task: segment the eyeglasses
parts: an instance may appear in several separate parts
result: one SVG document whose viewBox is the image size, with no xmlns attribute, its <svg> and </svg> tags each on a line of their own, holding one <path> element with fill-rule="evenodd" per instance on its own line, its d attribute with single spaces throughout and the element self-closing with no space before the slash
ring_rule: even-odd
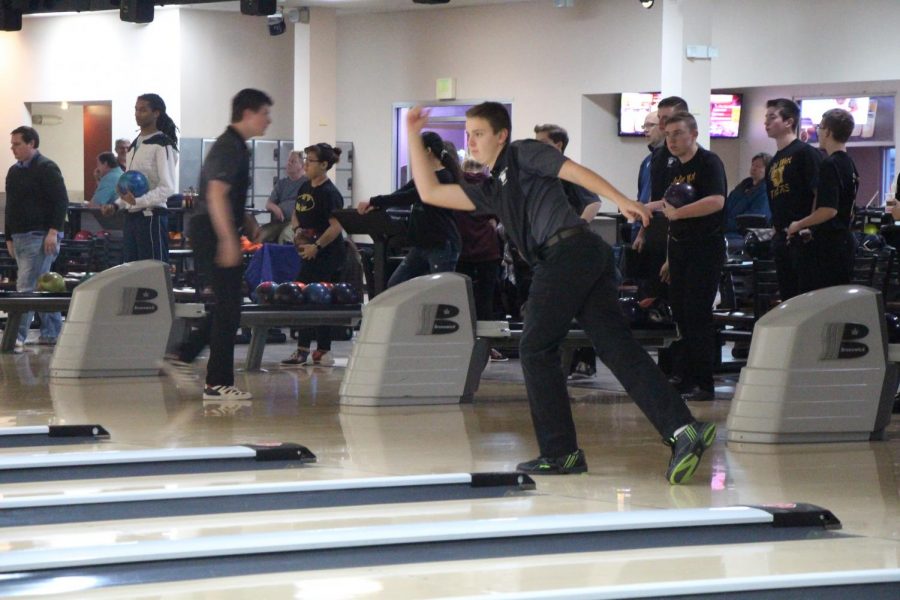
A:
<svg viewBox="0 0 900 600">
<path fill-rule="evenodd" d="M 815 130 L 818 131 L 826 128 L 823 124 L 819 123 L 821 124 L 815 124 Z"/>
<path fill-rule="evenodd" d="M 658 123 L 646 123 L 641 126 L 644 131 L 648 131 L 654 129 L 658 127 Z"/>
</svg>

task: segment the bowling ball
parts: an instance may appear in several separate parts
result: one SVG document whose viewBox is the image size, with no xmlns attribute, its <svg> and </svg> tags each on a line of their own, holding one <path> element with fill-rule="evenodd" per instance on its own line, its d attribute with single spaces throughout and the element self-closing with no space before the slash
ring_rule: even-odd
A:
<svg viewBox="0 0 900 600">
<path fill-rule="evenodd" d="M 340 304 L 344 305 L 353 304 L 358 304 L 361 299 L 359 293 L 351 283 L 338 283 L 333 286 L 332 293 L 332 297 L 335 304 Z"/>
<path fill-rule="evenodd" d="M 149 183 L 145 175 L 138 171 L 127 171 L 120 176 L 116 188 L 120 195 L 124 195 L 128 192 L 132 193 L 135 198 L 140 197 L 146 194 L 149 190 Z"/>
<path fill-rule="evenodd" d="M 76 232 L 73 238 L 76 241 L 88 241 L 94 238 L 90 231 L 83 230 L 79 230 L 81 231 Z"/>
<path fill-rule="evenodd" d="M 286 282 L 280 284 L 275 288 L 274 299 L 274 304 L 289 306 L 302 304 L 304 300 L 303 292 L 295 282 Z"/>
<path fill-rule="evenodd" d="M 111 238 L 111 234 L 109 231 L 103 230 L 99 230 L 93 234 L 96 239 L 109 239 Z"/>
<path fill-rule="evenodd" d="M 900 316 L 893 313 L 885 313 L 885 319 L 888 335 L 888 343 L 893 344 L 900 344 Z"/>
<path fill-rule="evenodd" d="M 332 303 L 332 293 L 327 287 L 320 283 L 311 283 L 306 286 L 303 292 L 305 299 L 308 304 L 326 305 Z"/>
<path fill-rule="evenodd" d="M 79 285 L 82 283 L 84 283 L 92 278 L 92 277 L 97 274 L 93 272 L 86 272 L 81 278 L 79 281 Z"/>
<path fill-rule="evenodd" d="M 861 245 L 862 249 L 868 252 L 877 252 L 883 249 L 885 245 L 884 238 L 880 235 L 876 234 L 874 235 L 865 235 L 862 240 Z"/>
<path fill-rule="evenodd" d="M 632 297 L 623 297 L 618 300 L 619 307 L 631 326 L 640 325 L 646 321 L 646 313 L 636 298 Z"/>
<path fill-rule="evenodd" d="M 772 258 L 771 244 L 771 240 L 761 240 L 758 233 L 751 230 L 745 236 L 743 253 L 752 259 L 767 260 Z"/>
<path fill-rule="evenodd" d="M 64 278 L 60 274 L 53 272 L 48 272 L 39 276 L 37 282 L 37 291 L 45 292 L 58 293 L 66 292 L 66 286 Z"/>
<path fill-rule="evenodd" d="M 671 309 L 667 302 L 660 298 L 655 298 L 649 306 L 645 307 L 647 319 L 653 323 L 664 324 L 668 324 L 674 321 Z"/>
<path fill-rule="evenodd" d="M 664 194 L 664 200 L 675 208 L 679 208 L 696 200 L 696 192 L 692 185 L 685 183 L 672 183 L 666 190 Z"/>
<path fill-rule="evenodd" d="M 257 303 L 264 305 L 273 304 L 276 285 L 273 281 L 264 281 L 257 286 L 254 292 Z"/>
</svg>

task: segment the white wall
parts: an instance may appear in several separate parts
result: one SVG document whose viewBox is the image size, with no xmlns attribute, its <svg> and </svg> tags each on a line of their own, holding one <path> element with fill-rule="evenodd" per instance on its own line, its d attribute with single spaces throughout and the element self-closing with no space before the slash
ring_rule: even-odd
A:
<svg viewBox="0 0 900 600">
<path fill-rule="evenodd" d="M 180 59 L 179 10 L 157 8 L 153 24 L 141 25 L 120 22 L 118 12 L 87 13 L 71 16 L 43 16 L 25 18 L 22 31 L 0 33 L 0 131 L 7 132 L 22 124 L 31 124 L 24 104 L 28 102 L 72 102 L 111 101 L 113 137 L 132 137 L 137 131 L 133 116 L 135 98 L 142 93 L 156 92 L 166 100 L 168 112 L 180 123 Z M 4 171 L 15 161 L 9 152 L 0 155 L 0 166 Z M 48 152 L 48 156 L 58 161 L 65 160 L 61 155 L 53 156 Z"/>
<path fill-rule="evenodd" d="M 230 121 L 230 100 L 242 88 L 258 88 L 269 94 L 275 103 L 272 110 L 272 123 L 265 135 L 266 139 L 293 139 L 293 24 L 287 23 L 287 31 L 279 36 L 269 36 L 265 17 L 251 17 L 234 12 L 182 9 L 180 36 L 182 50 L 177 61 L 180 74 L 180 84 L 182 119 L 177 122 L 184 137 L 217 137 Z"/>
<path fill-rule="evenodd" d="M 643 10 L 638 3 L 615 0 L 578 1 L 572 9 L 555 9 L 552 2 L 543 1 L 447 10 L 339 16 L 338 21 L 338 139 L 355 142 L 354 197 L 356 201 L 389 191 L 391 184 L 391 107 L 394 102 L 433 99 L 436 77 L 457 77 L 457 98 L 510 100 L 513 104 L 513 138 L 531 137 L 535 123 L 555 122 L 567 128 L 571 136 L 569 155 L 576 160 L 583 158 L 582 95 L 657 88 L 659 84 L 658 60 L 660 55 L 661 11 Z M 604 173 L 616 186 L 631 186 L 636 164 L 626 164 L 618 155 L 621 147 L 614 128 L 588 133 L 600 143 L 596 150 L 610 162 Z"/>
<path fill-rule="evenodd" d="M 33 125 L 40 137 L 40 152 L 50 158 L 59 166 L 64 178 L 70 201 L 80 201 L 84 199 L 84 153 L 83 146 L 84 132 L 83 105 L 70 103 L 67 110 L 63 110 L 59 103 L 36 103 L 31 106 L 31 115 L 37 114 L 56 117 L 61 121 L 57 124 Z"/>
<path fill-rule="evenodd" d="M 871 81 L 900 79 L 900 38 L 897 34 L 900 23 L 900 3 L 895 0 L 863 0 L 856 2 L 834 0 L 716 0 L 713 21 L 713 45 L 719 48 L 721 56 L 713 61 L 713 86 L 717 88 L 809 84 L 852 81 Z"/>
</svg>

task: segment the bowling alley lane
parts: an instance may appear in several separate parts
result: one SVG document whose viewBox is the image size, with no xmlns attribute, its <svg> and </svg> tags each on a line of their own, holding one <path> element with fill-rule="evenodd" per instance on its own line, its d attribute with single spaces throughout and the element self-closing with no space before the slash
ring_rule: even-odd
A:
<svg viewBox="0 0 900 600">
<path fill-rule="evenodd" d="M 21 596 L 54 596 L 96 600 L 130 599 L 233 600 L 268 598 L 291 598 L 295 600 L 338 600 L 371 599 L 411 600 L 441 598 L 466 599 L 488 597 L 496 600 L 532 598 L 576 598 L 598 600 L 609 598 L 658 598 L 688 586 L 697 594 L 707 591 L 745 589 L 751 586 L 812 580 L 820 583 L 846 575 L 849 569 L 865 573 L 876 570 L 896 576 L 900 559 L 900 547 L 888 542 L 858 538 L 830 539 L 826 545 L 817 540 L 744 544 L 736 546 L 693 546 L 673 548 L 647 548 L 631 551 L 575 553 L 491 559 L 428 562 L 344 569 L 290 572 L 102 588 L 102 577 L 61 577 L 22 591 Z M 845 597 L 870 597 L 863 593 L 847 590 Z M 762 598 L 793 597 L 768 595 L 772 592 L 762 587 Z M 727 598 L 735 596 L 726 592 L 716 597 Z"/>
<path fill-rule="evenodd" d="M 600 502 L 571 498 L 556 498 L 530 494 L 496 499 L 337 507 L 245 513 L 226 513 L 142 519 L 137 511 L 133 519 L 126 520 L 0 528 L 0 552 L 59 549 L 73 549 L 98 546 L 125 546 L 158 540 L 189 540 L 230 535 L 243 535 L 292 531 L 312 531 L 357 528 L 369 526 L 416 523 L 426 524 L 438 521 L 454 521 L 478 519 L 507 519 L 526 516 L 612 511 L 613 507 Z M 215 498 L 210 498 L 211 509 L 215 511 Z"/>
</svg>

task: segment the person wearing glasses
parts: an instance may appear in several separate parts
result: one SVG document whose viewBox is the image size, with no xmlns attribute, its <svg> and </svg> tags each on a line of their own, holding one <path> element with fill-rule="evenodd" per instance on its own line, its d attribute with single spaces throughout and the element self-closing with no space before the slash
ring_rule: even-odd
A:
<svg viewBox="0 0 900 600">
<path fill-rule="evenodd" d="M 776 141 L 777 151 L 769 163 L 766 173 L 766 183 L 775 234 L 772 239 L 772 252 L 776 268 L 780 297 L 783 302 L 799 293 L 799 273 L 797 267 L 797 244 L 788 242 L 787 229 L 791 223 L 811 214 L 814 204 L 822 155 L 810 145 L 798 139 L 797 131 L 800 118 L 800 108 L 791 99 L 779 98 L 766 102 L 765 129 L 768 136 Z"/>
<path fill-rule="evenodd" d="M 342 227 L 333 215 L 334 211 L 343 208 L 343 196 L 326 174 L 340 160 L 341 150 L 326 143 L 319 143 L 305 148 L 303 164 L 307 180 L 300 187 L 293 212 L 291 224 L 294 231 L 294 242 L 302 260 L 297 280 L 304 283 L 328 282 L 339 283 L 346 255 Z M 333 331 L 332 326 L 318 326 L 314 328 L 304 328 L 299 331 L 297 348 L 291 356 L 281 363 L 285 366 L 319 365 L 334 366 L 334 360 L 331 350 Z M 317 344 L 316 350 L 311 352 L 311 343 L 314 339 Z"/>
<path fill-rule="evenodd" d="M 859 175 L 852 158 L 846 153 L 846 143 L 853 131 L 855 124 L 853 116 L 846 110 L 836 108 L 825 112 L 816 128 L 820 147 L 828 156 L 821 162 L 813 210 L 806 216 L 790 223 L 785 232 L 789 240 L 800 239 L 797 244 L 798 272 L 798 293 L 836 285 L 845 285 L 851 282 L 855 250 L 855 241 L 850 229 L 855 201 L 859 185 Z"/>
<path fill-rule="evenodd" d="M 685 183 L 694 187 L 694 198 L 677 208 L 664 200 L 647 204 L 652 210 L 661 209 L 669 222 L 668 257 L 660 272 L 661 278 L 669 284 L 669 298 L 673 314 L 682 337 L 673 348 L 675 376 L 684 401 L 708 401 L 714 399 L 714 369 L 717 347 L 712 311 L 725 258 L 725 245 L 723 233 L 723 210 L 727 188 L 724 166 L 716 154 L 699 146 L 697 122 L 690 113 L 682 111 L 668 116 L 665 128 L 667 148 L 675 160 L 666 170 L 667 186 Z"/>
</svg>

